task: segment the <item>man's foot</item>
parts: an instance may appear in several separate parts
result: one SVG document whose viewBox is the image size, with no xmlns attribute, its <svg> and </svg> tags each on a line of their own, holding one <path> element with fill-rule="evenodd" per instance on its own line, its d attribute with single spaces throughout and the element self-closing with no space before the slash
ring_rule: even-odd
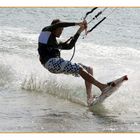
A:
<svg viewBox="0 0 140 140">
<path fill-rule="evenodd" d="M 109 86 L 115 87 L 117 85 L 113 82 L 110 82 L 106 84 Z"/>
<path fill-rule="evenodd" d="M 105 93 L 109 91 L 108 90 L 112 89 L 111 88 L 116 86 L 117 85 L 113 82 L 110 82 L 106 84 L 102 84 L 101 89 L 100 87 L 101 92 Z"/>
<path fill-rule="evenodd" d="M 108 85 L 103 89 L 101 90 L 102 94 L 103 95 L 104 95 L 110 91 L 113 87 L 112 85 Z"/>
<path fill-rule="evenodd" d="M 89 98 L 88 97 L 87 102 L 88 106 L 92 106 L 94 100 L 96 96 L 94 96 Z"/>
<path fill-rule="evenodd" d="M 102 86 L 100 86 L 100 88 L 101 92 L 110 85 L 106 84 L 102 84 Z"/>
</svg>

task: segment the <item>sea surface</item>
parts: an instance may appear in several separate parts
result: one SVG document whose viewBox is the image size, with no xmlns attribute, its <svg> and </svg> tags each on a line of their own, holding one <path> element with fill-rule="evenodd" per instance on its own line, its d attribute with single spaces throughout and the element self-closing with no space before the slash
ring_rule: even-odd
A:
<svg viewBox="0 0 140 140">
<path fill-rule="evenodd" d="M 82 78 L 76 78 L 70 75 L 55 75 L 48 72 L 39 62 L 37 49 L 38 47 L 38 36 L 43 27 L 49 25 L 53 19 L 59 19 L 70 22 L 80 22 L 84 16 L 92 8 L 0 8 L 0 132 L 110 132 L 140 132 L 140 15 L 140 8 L 117 8 L 113 12 L 114 8 L 109 8 L 97 19 L 90 23 L 88 28 L 92 27 L 105 16 L 108 18 L 100 25 L 83 39 L 84 33 L 78 38 L 75 55 L 72 61 L 85 64 L 93 67 L 94 73 L 94 77 L 101 82 L 105 83 L 126 74 L 128 75 L 129 80 L 123 84 L 119 90 L 110 97 L 101 105 L 91 107 L 87 107 L 85 87 Z M 66 40 L 73 35 L 78 29 L 78 27 L 70 27 L 65 29 L 60 40 Z M 69 60 L 73 54 L 73 50 L 61 51 L 63 58 Z M 89 15 L 87 19 L 88 21 L 103 8 L 99 8 L 93 13 Z M 100 91 L 94 86 L 92 91 L 94 95 L 100 95 Z"/>
</svg>

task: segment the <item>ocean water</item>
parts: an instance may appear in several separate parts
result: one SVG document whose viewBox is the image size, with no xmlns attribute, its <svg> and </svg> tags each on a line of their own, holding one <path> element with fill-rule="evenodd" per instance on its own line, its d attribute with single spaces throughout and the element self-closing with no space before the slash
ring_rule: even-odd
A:
<svg viewBox="0 0 140 140">
<path fill-rule="evenodd" d="M 42 67 L 38 59 L 37 44 L 39 34 L 42 28 L 50 24 L 53 19 L 60 18 L 61 20 L 79 22 L 91 8 L 0 8 L 0 132 L 140 132 L 140 70 L 140 31 L 140 8 L 116 8 L 114 12 L 98 27 L 86 37 L 83 39 L 84 34 L 81 35 L 76 45 L 76 51 L 73 62 L 82 62 L 83 64 L 92 66 L 94 71 L 95 78 L 105 83 L 126 74 L 128 75 L 129 80 L 123 84 L 121 88 L 109 98 L 101 105 L 88 108 L 86 102 L 86 95 L 83 78 L 76 78 L 72 76 L 62 75 L 55 75 L 50 73 Z M 79 27 L 71 27 L 64 30 L 61 39 L 65 40 L 74 34 Z M 100 19 L 112 12 L 113 8 L 108 8 L 102 15 L 100 18 L 90 23 L 89 28 L 96 24 Z M 74 50 L 68 51 L 61 51 L 62 57 L 69 60 Z M 99 95 L 100 93 L 96 87 L 93 87 L 93 94 Z M 89 20 L 93 17 L 94 13 L 89 16 L 87 20 Z"/>
</svg>

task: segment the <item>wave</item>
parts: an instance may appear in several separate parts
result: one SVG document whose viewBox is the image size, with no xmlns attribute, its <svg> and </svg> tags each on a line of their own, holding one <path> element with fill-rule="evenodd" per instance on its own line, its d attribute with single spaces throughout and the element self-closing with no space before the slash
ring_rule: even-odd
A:
<svg viewBox="0 0 140 140">
<path fill-rule="evenodd" d="M 84 89 L 79 85 L 80 86 L 76 85 L 75 86 L 71 83 L 72 84 L 68 84 L 64 83 L 66 82 L 63 78 L 63 81 L 57 80 L 56 81 L 56 77 L 48 76 L 49 78 L 46 80 L 37 79 L 39 78 L 35 75 L 33 74 L 30 76 L 26 77 L 22 83 L 21 84 L 21 88 L 24 90 L 31 92 L 36 92 L 41 94 L 42 93 L 53 95 L 53 96 L 58 97 L 62 99 L 67 100 L 80 105 L 85 106 L 86 106 L 86 96 L 84 92 L 83 93 Z"/>
<path fill-rule="evenodd" d="M 0 34 L 2 34 L 1 38 L 0 47 L 0 51 L 4 53 L 14 54 L 25 55 L 27 56 L 32 54 L 33 55 L 35 55 L 35 52 L 34 54 L 36 47 L 37 49 L 37 42 L 38 34 L 36 34 L 36 33 L 25 28 L 16 28 L 12 27 L 2 26 L 1 31 L 0 29 Z"/>
</svg>

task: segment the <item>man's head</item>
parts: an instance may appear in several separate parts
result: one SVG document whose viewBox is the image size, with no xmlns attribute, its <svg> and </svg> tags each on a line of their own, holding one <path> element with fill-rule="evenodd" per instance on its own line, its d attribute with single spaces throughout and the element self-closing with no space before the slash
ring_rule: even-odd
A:
<svg viewBox="0 0 140 140">
<path fill-rule="evenodd" d="M 60 37 L 61 33 L 62 35 L 63 28 L 59 27 L 61 28 L 58 28 L 52 32 L 56 37 Z M 54 19 L 51 24 L 52 25 L 62 22 L 58 19 Z"/>
</svg>

